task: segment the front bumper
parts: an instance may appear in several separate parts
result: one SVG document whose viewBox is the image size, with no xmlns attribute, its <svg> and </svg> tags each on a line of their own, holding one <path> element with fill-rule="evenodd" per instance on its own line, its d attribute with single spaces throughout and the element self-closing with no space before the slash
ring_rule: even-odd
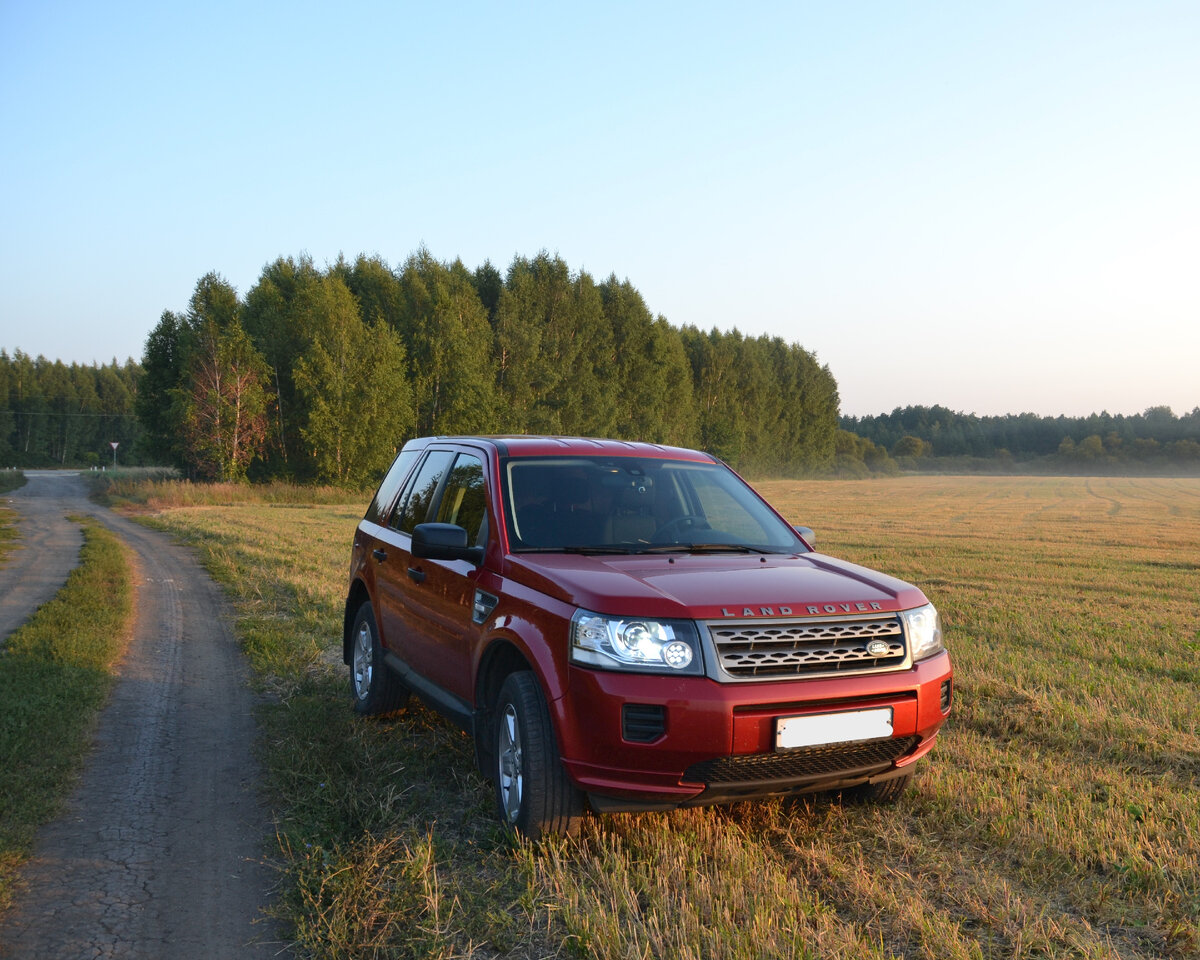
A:
<svg viewBox="0 0 1200 960">
<path fill-rule="evenodd" d="M 571 666 L 567 694 L 553 704 L 563 765 L 575 783 L 592 796 L 593 806 L 608 810 L 689 806 L 760 796 L 833 789 L 895 777 L 930 750 L 949 709 L 950 657 L 944 652 L 904 670 L 892 673 L 759 683 L 718 683 L 708 678 L 620 673 Z M 892 737 L 779 752 L 773 748 L 777 718 L 866 709 L 892 707 Z"/>
</svg>

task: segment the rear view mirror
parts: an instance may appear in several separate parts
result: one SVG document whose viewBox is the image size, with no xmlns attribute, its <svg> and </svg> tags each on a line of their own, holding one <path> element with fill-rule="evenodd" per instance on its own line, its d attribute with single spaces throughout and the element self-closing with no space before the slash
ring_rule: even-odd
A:
<svg viewBox="0 0 1200 960">
<path fill-rule="evenodd" d="M 413 530 L 411 552 L 414 557 L 438 560 L 464 560 L 477 566 L 482 563 L 484 551 L 482 547 L 468 546 L 468 534 L 464 528 L 456 525 L 444 523 L 425 523 L 417 525 Z"/>
</svg>

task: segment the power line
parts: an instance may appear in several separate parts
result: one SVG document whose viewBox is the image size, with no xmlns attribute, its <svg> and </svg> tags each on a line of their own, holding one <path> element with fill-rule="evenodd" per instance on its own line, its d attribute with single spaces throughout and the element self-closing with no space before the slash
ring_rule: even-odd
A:
<svg viewBox="0 0 1200 960">
<path fill-rule="evenodd" d="M 24 411 L 0 410 L 0 416 L 6 412 L 15 417 L 71 417 L 94 418 L 121 418 L 136 419 L 137 415 L 133 413 L 68 413 L 52 411 Z"/>
</svg>

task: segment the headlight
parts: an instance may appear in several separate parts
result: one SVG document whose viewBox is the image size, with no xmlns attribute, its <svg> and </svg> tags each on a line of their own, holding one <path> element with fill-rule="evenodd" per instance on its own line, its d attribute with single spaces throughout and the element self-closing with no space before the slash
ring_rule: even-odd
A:
<svg viewBox="0 0 1200 960">
<path fill-rule="evenodd" d="M 915 609 L 901 612 L 914 662 L 924 659 L 944 649 L 938 613 L 931 603 Z"/>
<path fill-rule="evenodd" d="M 660 673 L 701 674 L 702 669 L 697 630 L 689 621 L 662 621 L 633 618 L 615 618 L 580 610 L 572 617 L 570 653 L 573 662 L 604 668 Z"/>
</svg>

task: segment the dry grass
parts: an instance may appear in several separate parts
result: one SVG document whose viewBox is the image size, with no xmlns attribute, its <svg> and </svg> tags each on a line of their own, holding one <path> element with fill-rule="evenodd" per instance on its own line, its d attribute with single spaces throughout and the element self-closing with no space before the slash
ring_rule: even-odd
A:
<svg viewBox="0 0 1200 960">
<path fill-rule="evenodd" d="M 0 506 L 0 566 L 5 565 L 13 551 L 19 544 L 19 534 L 17 526 L 17 516 L 12 510 Z"/>
<path fill-rule="evenodd" d="M 306 486 L 280 481 L 264 484 L 226 483 L 197 483 L 179 479 L 169 470 L 118 471 L 90 476 L 95 488 L 96 498 L 105 504 L 132 513 L 143 513 L 199 506 L 227 506 L 257 504 L 301 506 L 309 507 L 350 503 L 365 503 L 371 492 L 351 490 L 329 486 Z"/>
<path fill-rule="evenodd" d="M 895 808 L 855 807 L 827 798 L 590 820 L 578 842 L 512 849 L 494 825 L 487 785 L 473 773 L 467 739 L 420 707 L 376 723 L 351 720 L 338 644 L 349 539 L 366 499 L 318 508 L 250 504 L 170 510 L 160 520 L 203 545 L 212 568 L 239 598 L 242 633 L 263 682 L 279 700 L 264 716 L 288 894 L 283 901 L 304 957 L 636 957 L 1187 958 L 1200 956 L 1200 488 L 1198 480 L 928 477 L 855 482 L 764 482 L 759 487 L 791 520 L 816 527 L 823 551 L 894 573 L 921 585 L 942 611 L 957 672 L 956 710 L 918 784 Z"/>
<path fill-rule="evenodd" d="M 4 565 L 17 544 L 19 537 L 17 529 L 17 516 L 14 511 L 5 506 L 0 505 L 0 566 Z M 26 482 L 23 472 L 5 469 L 0 471 L 0 496 L 20 487 Z"/>
</svg>

